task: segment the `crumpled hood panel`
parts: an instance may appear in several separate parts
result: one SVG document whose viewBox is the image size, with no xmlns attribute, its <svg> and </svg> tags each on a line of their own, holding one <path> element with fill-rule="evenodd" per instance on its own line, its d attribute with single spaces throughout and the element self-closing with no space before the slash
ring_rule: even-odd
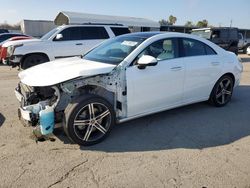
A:
<svg viewBox="0 0 250 188">
<path fill-rule="evenodd" d="M 35 86 L 39 87 L 46 86 L 51 86 L 65 81 L 79 77 L 87 77 L 111 72 L 115 67 L 115 65 L 86 60 L 82 59 L 78 57 L 74 57 L 70 58 L 66 58 L 58 60 L 53 61 L 32 67 L 19 73 L 19 77 L 21 82 L 29 86 Z"/>
</svg>

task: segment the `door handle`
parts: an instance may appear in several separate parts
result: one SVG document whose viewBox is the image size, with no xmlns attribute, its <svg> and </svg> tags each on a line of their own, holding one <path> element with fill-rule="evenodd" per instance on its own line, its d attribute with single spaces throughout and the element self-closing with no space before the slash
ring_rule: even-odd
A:
<svg viewBox="0 0 250 188">
<path fill-rule="evenodd" d="M 74 45 L 84 45 L 81 43 L 77 43 Z"/>
<path fill-rule="evenodd" d="M 173 71 L 177 71 L 182 70 L 182 67 L 181 66 L 177 66 L 175 67 L 171 67 L 172 72 Z"/>
<path fill-rule="evenodd" d="M 219 62 L 211 62 L 212 65 L 216 66 L 220 64 Z"/>
</svg>

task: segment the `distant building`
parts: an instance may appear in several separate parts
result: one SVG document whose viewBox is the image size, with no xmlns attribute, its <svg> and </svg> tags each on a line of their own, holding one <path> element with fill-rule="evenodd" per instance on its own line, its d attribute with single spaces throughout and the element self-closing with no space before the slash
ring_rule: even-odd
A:
<svg viewBox="0 0 250 188">
<path fill-rule="evenodd" d="M 160 31 L 176 32 L 185 33 L 191 33 L 192 29 L 196 29 L 198 27 L 192 27 L 182 26 L 172 25 L 168 25 L 166 26 L 162 26 L 160 27 Z"/>
<path fill-rule="evenodd" d="M 22 20 L 20 24 L 22 33 L 23 33 L 30 36 L 37 37 L 39 37 L 38 38 L 42 36 L 51 30 L 56 27 L 53 21 L 41 20 Z"/>
<path fill-rule="evenodd" d="M 92 14 L 80 13 L 63 11 L 56 16 L 54 22 L 56 25 L 71 24 L 71 25 L 78 24 L 90 24 L 88 23 L 97 24 L 121 24 L 125 26 L 129 27 L 132 32 L 149 31 L 159 31 L 160 29 L 160 25 L 158 22 L 143 18 L 119 16 L 102 15 Z"/>
</svg>

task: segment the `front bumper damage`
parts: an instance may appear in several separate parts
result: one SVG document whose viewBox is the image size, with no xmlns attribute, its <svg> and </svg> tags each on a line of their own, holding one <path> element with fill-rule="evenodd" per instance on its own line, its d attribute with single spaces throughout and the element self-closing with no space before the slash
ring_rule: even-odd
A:
<svg viewBox="0 0 250 188">
<path fill-rule="evenodd" d="M 18 109 L 18 113 L 19 119 L 23 120 L 24 123 L 25 121 L 25 125 L 30 125 L 35 127 L 39 129 L 42 135 L 47 135 L 53 132 L 53 131 L 55 124 L 55 108 L 59 99 L 59 94 L 57 94 L 58 96 L 57 100 L 53 103 L 52 104 L 50 99 L 42 100 L 41 100 L 36 103 L 33 104 L 28 100 L 34 96 L 34 93 L 29 93 L 26 95 L 23 94 L 23 90 L 19 84 L 17 88 L 15 90 L 15 95 L 17 99 L 20 103 L 21 104 L 19 108 Z M 59 92 L 57 88 L 54 88 L 55 92 L 55 94 Z"/>
<path fill-rule="evenodd" d="M 14 67 L 19 65 L 23 57 L 23 55 L 13 55 L 9 57 L 8 60 L 8 64 Z"/>
</svg>

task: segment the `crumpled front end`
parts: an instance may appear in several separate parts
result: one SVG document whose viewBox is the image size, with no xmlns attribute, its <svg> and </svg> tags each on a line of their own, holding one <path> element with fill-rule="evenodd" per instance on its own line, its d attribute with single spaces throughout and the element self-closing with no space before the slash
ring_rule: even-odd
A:
<svg viewBox="0 0 250 188">
<path fill-rule="evenodd" d="M 18 112 L 19 118 L 24 120 L 26 121 L 23 121 L 28 123 L 28 125 L 36 126 L 40 127 L 40 130 L 43 135 L 51 134 L 54 128 L 55 121 L 57 121 L 60 119 L 58 115 L 59 112 L 57 111 L 56 107 L 60 98 L 60 94 L 59 90 L 56 86 L 50 87 L 41 87 L 43 88 L 35 87 L 31 87 L 24 84 L 20 82 L 15 90 L 15 93 L 16 97 L 20 103 L 20 108 L 19 106 Z"/>
</svg>

